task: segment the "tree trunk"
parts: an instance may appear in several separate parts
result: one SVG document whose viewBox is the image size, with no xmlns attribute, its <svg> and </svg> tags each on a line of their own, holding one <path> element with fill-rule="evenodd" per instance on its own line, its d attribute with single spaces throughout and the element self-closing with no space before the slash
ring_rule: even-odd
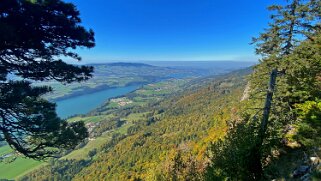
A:
<svg viewBox="0 0 321 181">
<path fill-rule="evenodd" d="M 277 69 L 273 69 L 270 75 L 270 80 L 268 86 L 264 109 L 263 112 L 263 116 L 256 145 L 251 149 L 251 154 L 250 152 L 251 157 L 250 164 L 250 169 L 253 174 L 254 180 L 260 180 L 262 176 L 263 172 L 261 160 L 263 155 L 262 154 L 262 147 L 266 132 L 270 113 L 271 108 L 273 99 L 273 95 L 275 87 L 277 75 L 278 73 Z"/>
<path fill-rule="evenodd" d="M 273 69 L 270 75 L 270 79 L 267 92 L 264 109 L 263 116 L 259 133 L 259 138 L 261 143 L 261 145 L 264 139 L 266 130 L 267 130 L 267 127 L 270 111 L 273 99 L 273 95 L 275 87 L 277 74 L 277 69 Z"/>
</svg>

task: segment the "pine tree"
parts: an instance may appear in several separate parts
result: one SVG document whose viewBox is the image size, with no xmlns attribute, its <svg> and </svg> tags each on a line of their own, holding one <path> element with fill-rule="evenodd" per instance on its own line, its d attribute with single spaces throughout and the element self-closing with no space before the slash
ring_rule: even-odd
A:
<svg viewBox="0 0 321 181">
<path fill-rule="evenodd" d="M 61 120 L 57 115 L 55 111 L 55 104 L 43 99 L 41 96 L 51 91 L 51 87 L 35 87 L 31 85 L 31 81 L 55 80 L 64 83 L 87 80 L 92 76 L 93 68 L 85 66 L 78 66 L 70 65 L 61 60 L 60 57 L 68 57 L 78 60 L 82 59 L 73 50 L 79 47 L 85 47 L 90 48 L 94 46 L 94 34 L 92 30 L 87 30 L 80 26 L 81 21 L 79 17 L 79 12 L 73 4 L 64 2 L 60 0 L 1 0 L 0 3 L 0 141 L 6 141 L 12 148 L 28 157 L 41 159 L 50 156 L 61 149 L 66 149 L 74 147 L 81 141 L 88 136 L 87 130 L 82 122 L 72 123 L 68 124 L 65 120 Z"/>
<path fill-rule="evenodd" d="M 259 155 L 262 162 L 266 156 L 270 154 L 272 150 L 279 146 L 284 135 L 284 128 L 288 125 L 293 123 L 296 119 L 296 114 L 294 110 L 295 104 L 300 103 L 300 99 L 295 99 L 293 95 L 298 91 L 291 88 L 295 83 L 289 81 L 289 73 L 295 69 L 294 65 L 301 61 L 299 60 L 286 61 L 300 45 L 303 41 L 315 41 L 315 36 L 320 30 L 320 21 L 319 11 L 316 7 L 321 1 L 294 0 L 283 6 L 275 5 L 268 8 L 276 13 L 271 16 L 272 21 L 269 28 L 257 38 L 253 38 L 257 46 L 256 52 L 262 56 L 261 63 L 254 68 L 254 72 L 251 76 L 252 93 L 252 97 L 264 99 L 265 94 L 267 93 L 266 102 L 262 119 L 258 136 L 256 145 L 254 148 Z M 268 82 L 270 78 L 269 91 L 264 90 Z M 258 100 L 256 106 L 260 107 L 264 103 Z M 256 167 L 263 167 L 259 163 Z M 256 158 L 257 156 L 252 156 Z"/>
<path fill-rule="evenodd" d="M 254 38 L 253 41 L 257 47 L 256 52 L 262 56 L 260 64 L 256 66 L 250 80 L 252 87 L 252 97 L 264 98 L 266 93 L 265 88 L 268 82 L 270 73 L 274 69 L 284 75 L 288 72 L 295 61 L 290 63 L 285 63 L 286 57 L 290 56 L 294 49 L 299 46 L 301 42 L 307 39 L 314 41 L 314 35 L 320 31 L 320 17 L 318 5 L 320 1 L 293 0 L 284 6 L 278 5 L 269 6 L 269 10 L 276 12 L 271 17 L 272 21 L 269 25 L 269 28 L 257 38 Z M 293 119 L 293 113 L 291 110 L 295 102 L 288 96 L 289 94 L 288 83 L 284 76 L 278 76 L 276 86 L 277 91 L 275 93 L 273 101 L 272 113 L 270 115 L 270 119 L 271 125 L 277 125 L 281 126 L 287 124 L 287 120 Z M 277 134 L 273 128 L 274 131 L 269 134 Z"/>
<path fill-rule="evenodd" d="M 311 43 L 315 44 L 319 41 L 317 36 L 320 32 L 320 7 L 321 1 L 317 0 L 303 1 L 305 0 L 291 0 L 285 5 L 273 5 L 268 8 L 275 13 L 271 17 L 271 21 L 268 28 L 258 37 L 253 39 L 253 43 L 256 44 L 256 53 L 262 56 L 259 64 L 254 67 L 254 70 L 249 79 L 251 87 L 250 99 L 244 103 L 248 109 L 243 112 L 244 119 L 234 127 L 223 140 L 214 144 L 212 150 L 213 155 L 212 164 L 208 169 L 206 176 L 207 179 L 220 178 L 218 179 L 228 178 L 235 179 L 258 180 L 264 176 L 264 168 L 262 164 L 272 151 L 282 146 L 281 141 L 284 137 L 284 129 L 288 124 L 292 124 L 298 121 L 296 105 L 303 103 L 308 100 L 318 97 L 320 87 L 318 82 L 319 62 L 314 58 L 311 62 L 313 56 L 318 55 L 316 48 L 307 47 L 303 51 L 301 44 Z M 276 87 L 269 90 L 270 111 L 267 111 L 268 119 L 262 122 L 263 105 L 268 93 L 266 89 L 269 81 L 271 72 L 273 73 L 272 85 L 277 75 L 276 84 L 270 87 Z M 309 66 L 312 70 L 307 70 Z"/>
</svg>

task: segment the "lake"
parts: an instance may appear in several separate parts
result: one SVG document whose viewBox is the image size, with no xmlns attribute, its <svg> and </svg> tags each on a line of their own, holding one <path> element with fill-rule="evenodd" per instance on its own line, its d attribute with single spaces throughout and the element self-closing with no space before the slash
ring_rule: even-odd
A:
<svg viewBox="0 0 321 181">
<path fill-rule="evenodd" d="M 72 116 L 76 114 L 85 114 L 96 108 L 100 106 L 104 103 L 110 98 L 119 96 L 124 95 L 137 89 L 142 85 L 133 85 L 129 86 L 116 88 L 109 88 L 105 90 L 100 91 L 82 95 L 81 96 L 73 97 L 59 101 L 56 102 L 57 106 L 57 114 L 62 118 L 66 118 L 70 116 Z"/>
</svg>

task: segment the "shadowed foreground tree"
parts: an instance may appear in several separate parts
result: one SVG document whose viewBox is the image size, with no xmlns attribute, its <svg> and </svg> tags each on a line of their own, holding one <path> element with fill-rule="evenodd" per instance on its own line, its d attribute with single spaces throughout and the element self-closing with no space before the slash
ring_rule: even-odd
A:
<svg viewBox="0 0 321 181">
<path fill-rule="evenodd" d="M 93 68 L 85 66 L 76 66 L 67 64 L 60 59 L 62 57 L 68 57 L 79 61 L 81 59 L 73 50 L 79 47 L 85 47 L 90 48 L 94 46 L 94 34 L 92 30 L 87 30 L 80 26 L 81 21 L 79 17 L 79 12 L 73 4 L 64 2 L 60 0 L 1 0 L 0 3 L 0 141 L 6 141 L 12 148 L 26 156 L 32 158 L 41 159 L 52 155 L 61 149 L 68 149 L 74 147 L 82 140 L 88 136 L 87 130 L 82 122 L 68 123 L 58 117 L 55 111 L 56 105 L 43 99 L 42 95 L 51 91 L 51 87 L 35 87 L 31 85 L 31 81 L 55 80 L 64 83 L 78 82 L 86 80 L 92 76 Z"/>
</svg>

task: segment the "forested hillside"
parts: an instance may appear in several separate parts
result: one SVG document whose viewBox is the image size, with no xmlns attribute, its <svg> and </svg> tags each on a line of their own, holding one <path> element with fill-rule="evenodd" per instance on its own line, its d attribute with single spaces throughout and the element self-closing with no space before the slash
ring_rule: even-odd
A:
<svg viewBox="0 0 321 181">
<path fill-rule="evenodd" d="M 92 116 L 98 116 L 102 119 L 100 125 L 95 128 L 99 130 L 104 125 L 111 124 L 110 120 L 118 120 L 116 119 L 108 119 L 108 115 L 112 113 L 118 115 L 121 121 L 127 119 L 126 124 L 108 128 L 98 131 L 101 134 L 91 135 L 102 142 L 100 147 L 95 147 L 95 153 L 90 152 L 91 156 L 83 155 L 79 158 L 75 157 L 71 155 L 50 163 L 51 165 L 35 171 L 22 178 L 22 180 L 29 180 L 36 179 L 41 180 L 59 178 L 68 180 L 72 178 L 76 180 L 136 180 L 134 179 L 150 180 L 161 179 L 161 180 L 190 178 L 194 180 L 201 179 L 209 160 L 206 154 L 207 149 L 210 143 L 224 136 L 228 127 L 227 122 L 237 110 L 239 102 L 243 94 L 246 83 L 245 75 L 249 75 L 250 69 L 236 72 L 227 75 L 216 77 L 211 77 L 189 81 L 181 85 L 181 89 L 174 94 L 168 95 L 163 101 L 146 104 L 140 104 L 118 110 L 120 112 L 114 112 L 112 107 L 104 106 L 91 113 Z M 128 96 L 136 98 L 133 94 Z M 68 158 L 70 161 L 63 161 Z"/>
<path fill-rule="evenodd" d="M 93 164 L 83 170 L 76 176 L 75 180 L 87 180 L 91 178 L 101 180 L 115 180 L 138 179 L 149 180 L 162 179 L 167 180 L 173 177 L 188 179 L 189 173 L 193 177 L 206 166 L 205 151 L 208 143 L 224 135 L 224 131 L 226 127 L 225 121 L 229 119 L 230 113 L 235 104 L 240 101 L 242 93 L 244 89 L 244 77 L 240 76 L 238 77 L 229 75 L 229 77 L 222 77 L 191 93 L 185 94 L 179 97 L 168 100 L 161 103 L 162 107 L 166 107 L 166 110 L 156 123 L 144 127 L 135 134 L 124 139 L 105 153 L 101 154 Z M 182 158 L 175 158 L 186 160 L 187 167 L 180 165 L 176 165 L 174 158 L 179 156 Z M 182 168 L 174 168 L 177 166 Z"/>
</svg>

